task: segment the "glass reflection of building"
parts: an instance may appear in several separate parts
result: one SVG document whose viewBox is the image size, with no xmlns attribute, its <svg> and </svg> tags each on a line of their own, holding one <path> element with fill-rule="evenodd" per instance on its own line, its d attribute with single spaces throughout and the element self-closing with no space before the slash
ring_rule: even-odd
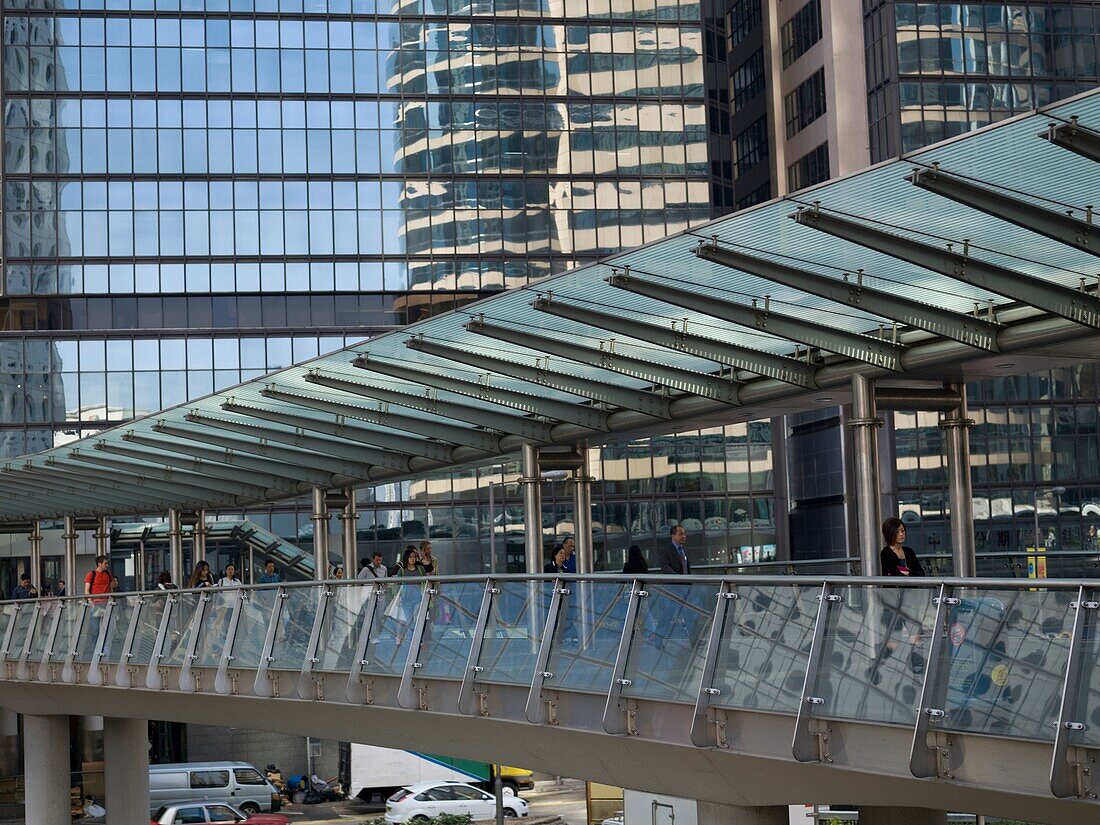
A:
<svg viewBox="0 0 1100 825">
<path fill-rule="evenodd" d="M 726 97 L 716 42 L 720 12 L 700 2 L 535 0 L 412 2 L 377 7 L 372 0 L 129 0 L 5 0 L 4 7 L 4 282 L 0 305 L 0 355 L 4 363 L 0 458 L 33 452 L 208 393 L 434 313 L 705 221 L 730 202 Z M 644 477 L 617 456 L 628 447 L 605 447 L 607 481 L 595 497 L 616 548 L 626 539 L 652 545 L 672 518 L 698 519 L 717 559 L 775 541 L 764 525 L 773 509 L 767 483 L 743 470 L 750 432 L 744 424 L 698 436 L 678 436 L 630 445 L 661 478 Z M 488 484 L 496 481 L 508 507 L 518 501 L 509 466 L 362 491 L 362 544 L 422 537 L 486 540 Z M 293 504 L 249 516 L 289 538 L 308 538 L 307 515 Z M 545 521 L 551 535 L 571 523 L 564 490 L 548 489 Z"/>
</svg>

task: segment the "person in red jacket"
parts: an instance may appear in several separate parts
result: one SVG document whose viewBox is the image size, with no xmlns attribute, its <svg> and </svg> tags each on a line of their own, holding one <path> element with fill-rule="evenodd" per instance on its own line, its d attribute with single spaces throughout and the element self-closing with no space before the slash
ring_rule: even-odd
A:
<svg viewBox="0 0 1100 825">
<path fill-rule="evenodd" d="M 90 595 L 104 594 L 111 592 L 112 575 L 108 568 L 109 558 L 101 555 L 96 558 L 96 568 L 87 574 L 84 580 L 84 595 Z"/>
</svg>

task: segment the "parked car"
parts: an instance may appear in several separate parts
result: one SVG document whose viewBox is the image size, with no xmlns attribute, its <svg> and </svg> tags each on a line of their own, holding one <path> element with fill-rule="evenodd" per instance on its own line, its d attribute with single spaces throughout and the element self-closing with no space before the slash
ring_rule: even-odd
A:
<svg viewBox="0 0 1100 825">
<path fill-rule="evenodd" d="M 494 796 L 465 783 L 451 781 L 418 783 L 406 786 L 387 799 L 385 818 L 386 823 L 425 822 L 442 814 L 462 815 L 470 814 L 475 821 L 493 819 L 496 814 L 496 805 Z M 510 794 L 504 796 L 503 807 L 504 816 L 509 818 L 526 817 L 528 813 L 528 804 L 521 798 Z"/>
<path fill-rule="evenodd" d="M 246 822 L 250 825 L 289 825 L 289 818 L 281 814 L 259 813 L 250 815 L 231 805 L 221 802 L 212 802 L 194 803 L 187 802 L 177 804 L 161 806 L 153 815 L 149 825 L 196 825 L 200 823 L 237 823 Z"/>
<path fill-rule="evenodd" d="M 246 762 L 228 761 L 224 762 L 198 762 L 150 765 L 149 770 L 150 794 L 150 812 L 169 804 L 220 802 L 236 807 L 247 813 L 276 812 L 281 808 L 281 797 L 278 790 L 253 766 Z"/>
</svg>

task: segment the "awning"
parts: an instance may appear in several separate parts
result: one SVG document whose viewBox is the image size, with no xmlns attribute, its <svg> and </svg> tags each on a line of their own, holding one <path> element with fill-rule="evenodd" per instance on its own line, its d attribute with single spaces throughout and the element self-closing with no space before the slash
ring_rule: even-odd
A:
<svg viewBox="0 0 1100 825">
<path fill-rule="evenodd" d="M 0 520 L 13 521 L 62 516 L 163 512 L 168 508 L 237 508 L 297 496 L 315 487 L 345 487 L 403 479 L 506 456 L 525 442 L 544 445 L 599 443 L 617 436 L 694 429 L 843 400 L 855 372 L 879 379 L 964 377 L 975 365 L 1023 372 L 1008 355 L 1054 346 L 1094 355 L 1100 320 L 1100 237 L 1091 211 L 1100 198 L 1100 92 L 1089 93 L 536 283 L 40 454 L 6 462 L 0 475 Z"/>
</svg>

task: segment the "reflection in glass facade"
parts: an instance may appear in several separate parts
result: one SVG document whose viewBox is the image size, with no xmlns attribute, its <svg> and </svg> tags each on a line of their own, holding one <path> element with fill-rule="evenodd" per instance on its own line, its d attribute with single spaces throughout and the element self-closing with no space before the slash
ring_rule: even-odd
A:
<svg viewBox="0 0 1100 825">
<path fill-rule="evenodd" d="M 982 127 L 1016 114 L 1093 87 L 1100 76 L 1096 37 L 1100 29 L 1100 7 L 1086 2 L 1016 4 L 990 3 L 901 3 L 864 0 L 872 158 L 874 162 Z"/>
<path fill-rule="evenodd" d="M 504 289 L 685 229 L 733 204 L 721 10 L 694 0 L 534 0 L 390 2 L 357 0 L 3 0 L 3 280 L 0 305 L 1 458 L 34 452 L 211 392 Z M 755 544 L 771 544 L 770 441 L 754 442 L 741 428 L 604 449 L 605 493 L 593 496 L 618 554 L 635 540 L 648 546 L 678 518 L 700 523 L 698 545 L 722 562 Z M 507 465 L 491 470 L 363 491 L 362 543 L 486 535 L 489 515 L 465 506 L 483 507 L 489 477 L 502 482 L 515 476 Z M 294 505 L 249 515 L 289 538 L 310 539 Z M 548 491 L 547 538 L 572 523 L 564 491 Z M 514 486 L 501 483 L 497 499 L 514 506 Z M 761 456 L 749 478 L 749 440 Z"/>
</svg>

